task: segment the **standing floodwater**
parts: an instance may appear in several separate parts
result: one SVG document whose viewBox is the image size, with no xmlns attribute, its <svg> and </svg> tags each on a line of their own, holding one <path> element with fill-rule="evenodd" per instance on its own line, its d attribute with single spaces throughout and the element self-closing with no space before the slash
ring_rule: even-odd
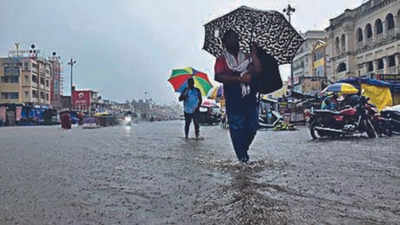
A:
<svg viewBox="0 0 400 225">
<path fill-rule="evenodd" d="M 169 122 L 141 123 L 128 128 L 123 126 L 91 130 L 77 128 L 67 131 L 57 127 L 24 127 L 0 129 L 0 224 L 42 225 L 47 224 L 227 224 L 400 224 L 400 151 L 398 147 L 400 137 L 371 139 L 355 138 L 342 140 L 312 141 L 307 129 L 291 132 L 259 131 L 251 150 L 252 158 L 249 166 L 237 164 L 232 148 L 228 131 L 217 127 L 201 127 L 205 139 L 200 141 L 182 138 L 183 121 Z"/>
</svg>

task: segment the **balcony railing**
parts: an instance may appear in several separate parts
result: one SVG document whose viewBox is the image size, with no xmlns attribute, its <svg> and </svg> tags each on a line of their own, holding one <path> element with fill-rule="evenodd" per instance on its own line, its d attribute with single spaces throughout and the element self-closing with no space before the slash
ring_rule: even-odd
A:
<svg viewBox="0 0 400 225">
<path fill-rule="evenodd" d="M 345 78 L 346 74 L 346 71 L 342 71 L 342 72 L 337 73 L 334 75 L 334 79 L 337 81 Z"/>
<path fill-rule="evenodd" d="M 395 31 L 395 29 L 389 29 L 391 30 L 387 30 L 386 33 L 386 37 L 390 39 L 391 38 L 395 37 L 396 36 Z"/>
<path fill-rule="evenodd" d="M 388 67 L 387 72 L 389 74 L 397 74 L 396 68 L 397 70 L 396 66 L 390 66 L 392 67 Z"/>
<path fill-rule="evenodd" d="M 367 76 L 365 77 L 372 78 L 376 78 L 374 76 L 375 72 L 371 71 L 369 73 L 368 71 L 365 75 Z"/>
<path fill-rule="evenodd" d="M 356 46 L 357 49 L 361 49 L 365 46 L 363 41 L 357 41 Z"/>
<path fill-rule="evenodd" d="M 372 43 L 373 39 L 371 36 L 370 38 L 366 38 L 365 41 L 365 45 L 370 46 Z"/>
<path fill-rule="evenodd" d="M 383 33 L 379 33 L 381 34 L 377 34 L 375 37 L 375 41 L 378 42 L 383 40 L 384 38 L 384 37 Z"/>
</svg>

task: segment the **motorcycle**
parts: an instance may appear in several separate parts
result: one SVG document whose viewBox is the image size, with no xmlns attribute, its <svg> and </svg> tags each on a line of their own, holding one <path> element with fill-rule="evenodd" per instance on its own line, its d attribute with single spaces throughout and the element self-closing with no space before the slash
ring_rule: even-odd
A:
<svg viewBox="0 0 400 225">
<path fill-rule="evenodd" d="M 215 106 L 202 105 L 199 109 L 198 122 L 201 124 L 206 124 L 210 125 L 219 124 L 221 120 L 221 116 L 220 109 L 219 107 Z"/>
<path fill-rule="evenodd" d="M 273 128 L 275 127 L 283 121 L 283 117 L 277 112 L 275 111 L 270 111 L 269 113 L 265 112 L 261 113 L 259 113 L 259 127 L 262 128 Z"/>
<path fill-rule="evenodd" d="M 392 136 L 392 129 L 391 120 L 392 119 L 383 117 L 378 111 L 377 107 L 375 105 L 368 103 L 366 105 L 366 109 L 368 110 L 368 114 L 373 125 L 377 133 L 380 137 L 384 135 L 389 136 L 389 137 Z"/>
<path fill-rule="evenodd" d="M 395 131 L 396 135 L 398 133 L 400 133 L 400 105 L 396 105 L 396 106 L 385 108 L 385 109 L 381 111 L 381 116 L 387 119 L 388 120 L 390 120 L 391 127 L 394 133 Z"/>
<path fill-rule="evenodd" d="M 322 110 L 314 110 L 311 114 L 309 126 L 310 131 L 313 139 L 318 139 L 324 137 L 338 137 L 343 136 L 352 135 L 356 133 L 362 133 L 366 132 L 369 138 L 376 138 L 376 132 L 368 113 L 368 109 L 365 107 L 369 99 L 363 96 L 359 96 L 358 103 L 356 106 L 346 108 L 340 111 Z"/>
</svg>

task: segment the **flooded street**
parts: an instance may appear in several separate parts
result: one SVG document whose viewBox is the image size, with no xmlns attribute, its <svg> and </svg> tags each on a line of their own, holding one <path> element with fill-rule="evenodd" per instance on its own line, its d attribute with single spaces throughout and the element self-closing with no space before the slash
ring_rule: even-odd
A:
<svg viewBox="0 0 400 225">
<path fill-rule="evenodd" d="M 70 131 L 65 131 L 58 127 L 21 127 L 0 129 L 0 224 L 42 225 L 49 224 L 241 224 L 400 224 L 400 137 L 370 139 L 362 138 L 352 138 L 341 140 L 312 141 L 307 129 L 303 128 L 294 132 L 260 131 L 250 151 L 250 166 L 237 165 L 228 131 L 218 127 L 201 127 L 201 135 L 206 139 L 198 141 L 183 139 L 183 121 L 168 122 L 140 123 L 128 128 L 122 126 L 90 130 L 74 128 Z"/>
</svg>

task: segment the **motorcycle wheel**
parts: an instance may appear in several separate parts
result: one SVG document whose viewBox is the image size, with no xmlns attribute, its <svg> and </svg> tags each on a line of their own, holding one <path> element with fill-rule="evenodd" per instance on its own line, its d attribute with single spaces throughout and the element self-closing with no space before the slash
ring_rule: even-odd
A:
<svg viewBox="0 0 400 225">
<path fill-rule="evenodd" d="M 370 120 L 366 119 L 368 120 L 364 120 L 364 124 L 367 134 L 369 138 L 376 138 L 376 132 Z"/>
<path fill-rule="evenodd" d="M 316 126 L 317 128 L 317 123 L 313 122 L 312 124 L 311 122 L 310 128 L 310 132 L 313 139 L 316 140 L 321 138 L 321 136 L 318 130 L 315 129 Z"/>
<path fill-rule="evenodd" d="M 385 125 L 384 128 L 384 134 L 389 137 L 393 136 L 392 135 L 392 129 L 391 125 Z"/>
</svg>

